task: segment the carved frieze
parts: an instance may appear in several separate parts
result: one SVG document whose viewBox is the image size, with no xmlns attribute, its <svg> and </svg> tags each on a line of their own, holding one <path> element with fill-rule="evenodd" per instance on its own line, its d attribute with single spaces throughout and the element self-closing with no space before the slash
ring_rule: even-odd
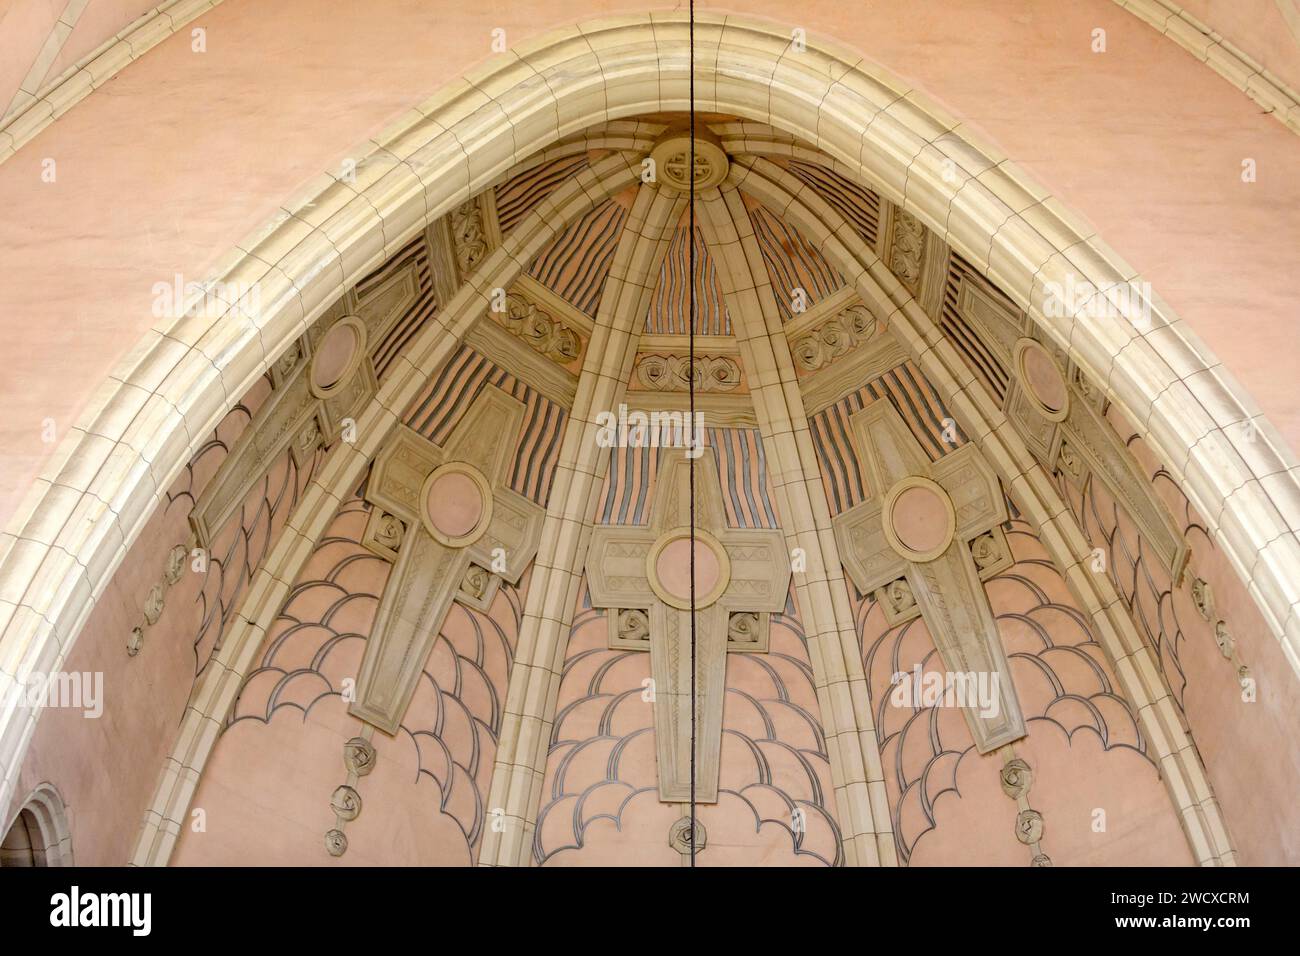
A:
<svg viewBox="0 0 1300 956">
<path fill-rule="evenodd" d="M 666 355 L 646 354 L 637 356 L 634 373 L 637 387 L 648 391 L 683 392 L 689 390 L 693 371 L 695 392 L 729 392 L 741 387 L 743 375 L 738 360 L 722 355 L 696 355 L 693 367 L 688 355 Z"/>
<path fill-rule="evenodd" d="M 1177 583 L 1180 579 L 1189 552 L 1173 520 L 1121 439 L 1103 416 L 1106 404 L 1104 395 L 1056 344 L 1047 342 L 1026 316 L 1013 310 L 975 282 L 964 278 L 958 292 L 958 312 L 1012 376 L 1003 401 L 1003 411 L 1046 471 L 1058 471 L 1079 485 L 1093 475 L 1124 508 Z"/>
<path fill-rule="evenodd" d="M 831 364 L 874 337 L 879 330 L 879 325 L 865 304 L 858 302 L 847 307 L 831 318 L 796 336 L 791 343 L 791 354 L 798 368 L 807 372 L 813 372 Z"/>
<path fill-rule="evenodd" d="M 539 354 L 562 365 L 572 364 L 580 357 L 583 345 L 581 333 L 542 309 L 536 303 L 512 291 L 506 296 L 504 313 L 493 313 L 504 328 Z"/>
</svg>

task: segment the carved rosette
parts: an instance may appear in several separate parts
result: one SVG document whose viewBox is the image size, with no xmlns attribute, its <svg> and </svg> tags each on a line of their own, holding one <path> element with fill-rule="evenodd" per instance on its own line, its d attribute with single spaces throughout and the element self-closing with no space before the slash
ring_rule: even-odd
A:
<svg viewBox="0 0 1300 956">
<path fill-rule="evenodd" d="M 406 530 L 400 519 L 389 513 L 381 511 L 375 530 L 375 538 L 376 542 L 396 552 L 400 547 Z"/>
<path fill-rule="evenodd" d="M 1076 482 L 1082 481 L 1085 466 L 1071 444 L 1062 441 L 1058 455 L 1058 462 L 1059 470 Z"/>
<path fill-rule="evenodd" d="M 373 770 L 377 757 L 377 753 L 372 743 L 361 737 L 353 737 L 344 744 L 344 764 L 347 771 L 360 777 L 368 774 Z"/>
<path fill-rule="evenodd" d="M 1235 651 L 1235 641 L 1228 629 L 1225 621 L 1219 620 L 1215 626 L 1215 640 L 1222 656 L 1226 659 L 1231 660 Z"/>
<path fill-rule="evenodd" d="M 165 594 L 165 588 L 160 584 L 152 587 L 147 597 L 142 610 L 146 622 L 151 626 L 157 622 L 164 608 Z"/>
<path fill-rule="evenodd" d="M 1080 397 L 1099 412 L 1105 413 L 1106 404 L 1105 393 L 1092 384 L 1090 380 L 1080 367 L 1076 366 L 1072 368 L 1071 382 Z"/>
<path fill-rule="evenodd" d="M 341 829 L 333 828 L 326 832 L 324 840 L 326 849 L 330 856 L 335 857 L 340 857 L 346 852 L 348 845 L 347 837 Z"/>
<path fill-rule="evenodd" d="M 1202 618 L 1207 621 L 1213 620 L 1215 607 L 1213 593 L 1210 584 L 1201 578 L 1196 578 L 1191 584 L 1191 596 L 1195 607 Z"/>
<path fill-rule="evenodd" d="M 919 613 L 915 596 L 909 583 L 905 577 L 900 577 L 874 592 L 875 598 L 882 606 L 885 612 L 887 621 L 891 626 Z"/>
<path fill-rule="evenodd" d="M 1025 809 L 1018 813 L 1016 823 L 1016 835 L 1018 840 L 1024 844 L 1031 846 L 1040 843 L 1044 832 L 1044 822 L 1041 813 L 1032 809 Z"/>
<path fill-rule="evenodd" d="M 692 823 L 691 817 L 683 817 L 674 823 L 670 829 L 668 844 L 684 856 L 689 856 L 694 848 L 696 853 L 705 849 L 707 842 L 707 833 L 703 825 L 698 818 Z"/>
<path fill-rule="evenodd" d="M 755 612 L 732 612 L 729 618 L 728 629 L 728 642 L 734 645 L 757 645 L 759 641 L 761 623 L 759 614 Z"/>
<path fill-rule="evenodd" d="M 649 640 L 649 622 L 647 613 L 641 609 L 624 609 L 618 611 L 618 636 L 621 641 L 644 642 Z"/>
<path fill-rule="evenodd" d="M 336 788 L 331 798 L 331 807 L 340 819 L 350 821 L 356 818 L 361 813 L 361 799 L 359 793 L 351 786 L 345 784 Z"/>
<path fill-rule="evenodd" d="M 691 131 L 686 129 L 670 130 L 661 136 L 651 150 L 650 157 L 654 165 L 657 181 L 670 188 L 685 192 L 694 187 L 698 192 L 719 185 L 725 180 L 729 166 L 729 159 L 719 140 L 708 129 L 696 128 L 693 146 Z"/>
<path fill-rule="evenodd" d="M 470 563 L 467 567 L 461 583 L 461 591 L 475 599 L 481 599 L 487 592 L 490 581 L 490 572 L 476 564 Z"/>
<path fill-rule="evenodd" d="M 1002 769 L 1000 779 L 1003 791 L 1014 800 L 1028 793 L 1032 783 L 1032 772 L 1029 766 L 1024 760 L 1017 758 L 1007 762 Z"/>
<path fill-rule="evenodd" d="M 322 436 L 317 418 L 313 416 L 307 420 L 296 439 L 295 446 L 300 455 L 305 456 L 310 455 L 321 443 Z"/>
<path fill-rule="evenodd" d="M 1042 851 L 1041 842 L 1045 827 L 1043 815 L 1029 805 L 1028 795 L 1033 783 L 1033 772 L 1028 763 L 1022 759 L 1015 757 L 1009 751 L 1000 771 L 1000 784 L 1005 794 L 1017 803 L 1018 811 L 1015 823 L 1015 835 L 1018 841 L 1030 848 L 1032 855 L 1030 865 L 1034 867 L 1052 866 L 1051 859 Z"/>
<path fill-rule="evenodd" d="M 184 573 L 189 552 L 188 547 L 182 544 L 178 544 L 168 551 L 160 581 L 151 587 L 141 607 L 142 622 L 133 627 L 126 642 L 128 657 L 136 657 L 143 648 L 145 632 L 158 622 L 165 608 L 166 596 L 171 587 L 177 583 Z"/>
<path fill-rule="evenodd" d="M 177 583 L 183 574 L 188 553 L 185 545 L 177 544 L 169 553 L 164 572 L 164 583 L 169 587 Z"/>
<path fill-rule="evenodd" d="M 299 341 L 293 341 L 285 350 L 275 364 L 275 375 L 281 380 L 288 377 L 293 371 L 303 357 L 302 347 Z"/>
</svg>

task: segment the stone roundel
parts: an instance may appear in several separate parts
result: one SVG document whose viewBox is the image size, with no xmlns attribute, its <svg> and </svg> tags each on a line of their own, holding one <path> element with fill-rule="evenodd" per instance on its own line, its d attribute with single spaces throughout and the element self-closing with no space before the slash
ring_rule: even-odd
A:
<svg viewBox="0 0 1300 956">
<path fill-rule="evenodd" d="M 309 371 L 311 392 L 318 397 L 327 397 L 348 381 L 359 366 L 365 355 L 367 332 L 363 321 L 355 316 L 345 316 L 332 325 L 316 346 Z"/>
<path fill-rule="evenodd" d="M 1018 340 L 1014 348 L 1014 365 L 1018 379 L 1030 401 L 1042 415 L 1053 421 L 1061 421 L 1067 416 L 1069 409 L 1069 394 L 1065 378 L 1055 360 L 1047 348 L 1035 339 L 1026 337 Z"/>
<path fill-rule="evenodd" d="M 683 610 L 690 610 L 692 531 L 688 526 L 683 526 L 666 531 L 655 541 L 646 557 L 646 573 L 652 589 L 659 598 L 671 607 Z M 695 605 L 698 610 L 709 607 L 719 599 L 729 583 L 731 570 L 729 558 L 721 542 L 707 532 L 697 529 L 694 533 L 695 575 Z"/>
<path fill-rule="evenodd" d="M 696 191 L 719 186 L 726 178 L 729 167 L 729 159 L 719 140 L 708 130 L 697 127 L 694 137 L 694 176 L 690 176 L 691 164 L 691 133 L 689 129 L 671 130 L 663 135 L 651 149 L 650 158 L 654 161 L 657 181 L 670 188 L 684 192 L 690 190 L 692 177 Z"/>
<path fill-rule="evenodd" d="M 422 524 L 436 540 L 449 547 L 464 548 L 478 540 L 485 532 L 491 520 L 492 502 L 491 486 L 486 477 L 474 466 L 464 462 L 449 462 L 438 467 L 426 478 L 419 496 Z"/>
<path fill-rule="evenodd" d="M 941 486 L 929 479 L 919 476 L 911 476 L 898 481 L 886 494 L 882 508 L 882 526 L 887 540 L 899 555 L 912 562 L 925 562 L 933 560 L 944 553 L 953 539 L 956 527 L 955 510 L 950 498 Z"/>
</svg>

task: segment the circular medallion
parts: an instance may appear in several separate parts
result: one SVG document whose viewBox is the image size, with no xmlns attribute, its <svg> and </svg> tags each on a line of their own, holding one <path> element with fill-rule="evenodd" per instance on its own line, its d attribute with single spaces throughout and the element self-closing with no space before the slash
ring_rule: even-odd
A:
<svg viewBox="0 0 1300 956">
<path fill-rule="evenodd" d="M 1020 338 L 1014 347 L 1014 360 L 1017 376 L 1027 396 L 1040 413 L 1052 421 L 1062 421 L 1068 413 L 1069 394 L 1064 376 L 1047 348 L 1033 338 Z"/>
<path fill-rule="evenodd" d="M 648 554 L 646 571 L 651 587 L 659 598 L 672 607 L 684 610 L 691 608 L 691 571 L 692 535 L 690 527 L 679 527 L 664 533 L 652 546 Z M 730 581 L 730 562 L 725 550 L 719 541 L 708 533 L 697 529 L 694 533 L 695 585 L 695 606 L 700 609 L 712 606 L 725 590 Z"/>
<path fill-rule="evenodd" d="M 326 398 L 348 381 L 360 364 L 365 355 L 366 329 L 363 322 L 355 316 L 346 316 L 333 325 L 317 344 L 309 370 L 311 391 L 316 397 Z"/>
<path fill-rule="evenodd" d="M 927 562 L 939 557 L 949 546 L 955 533 L 955 511 L 950 498 L 939 485 L 927 478 L 911 476 L 898 481 L 886 495 L 882 509 L 882 522 L 884 534 L 892 547 L 903 557 L 914 562 Z"/>
<path fill-rule="evenodd" d="M 420 493 L 421 516 L 424 526 L 437 541 L 449 547 L 463 548 L 478 540 L 486 530 L 491 518 L 492 500 L 490 486 L 485 476 L 475 466 L 462 462 L 451 462 L 438 467 L 426 478 Z"/>
<path fill-rule="evenodd" d="M 719 140 L 708 130 L 697 128 L 695 132 L 693 166 L 691 152 L 691 135 L 689 130 L 674 130 L 664 134 L 651 150 L 650 157 L 655 164 L 657 182 L 680 191 L 689 191 L 693 180 L 695 189 L 700 190 L 718 186 L 725 180 L 729 166 L 728 157 Z"/>
</svg>

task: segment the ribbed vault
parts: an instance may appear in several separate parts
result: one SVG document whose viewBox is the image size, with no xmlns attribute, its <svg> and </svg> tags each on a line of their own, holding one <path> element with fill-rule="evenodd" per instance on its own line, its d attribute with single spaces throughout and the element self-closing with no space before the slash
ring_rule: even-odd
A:
<svg viewBox="0 0 1300 956">
<path fill-rule="evenodd" d="M 1099 778 L 1137 780 L 1150 839 L 1133 853 L 1149 861 L 1231 863 L 1234 855 L 1194 741 L 1172 632 L 1141 630 L 1133 585 L 1095 562 L 1099 543 L 1071 499 L 1103 494 L 1148 572 L 1174 592 L 1186 576 L 1189 532 L 1150 486 L 1097 384 L 999 289 L 915 218 L 807 142 L 731 115 L 709 115 L 706 126 L 729 157 L 725 180 L 698 194 L 692 218 L 683 192 L 645 174 L 644 157 L 684 116 L 660 113 L 583 129 L 525 160 L 400 249 L 328 310 L 271 379 L 278 393 L 319 365 L 332 329 L 358 317 L 373 381 L 335 414 L 325 405 L 284 452 L 304 468 L 300 499 L 276 546 L 238 597 L 239 613 L 201 660 L 177 745 L 157 791 L 134 858 L 141 863 L 211 861 L 202 841 L 175 826 L 197 793 L 229 790 L 244 756 L 286 741 L 281 708 L 288 703 L 316 728 L 307 748 L 359 739 L 427 784 L 439 824 L 435 857 L 491 865 L 615 860 L 628 851 L 673 861 L 669 832 L 683 807 L 657 799 L 652 709 L 638 704 L 649 656 L 620 642 L 621 613 L 595 605 L 585 567 L 594 528 L 645 527 L 667 462 L 664 448 L 603 445 L 596 437 L 611 411 L 683 414 L 692 377 L 727 528 L 779 530 L 796 560 L 782 610 L 763 615 L 767 654 L 727 654 L 718 805 L 700 811 L 719 863 L 760 857 L 861 866 L 942 860 L 966 813 L 1008 817 L 990 857 L 1027 844 L 1019 863 L 1051 861 L 1052 841 L 1015 836 L 1034 800 L 1006 785 L 1008 769 L 1027 756 L 1047 776 L 1087 759 Z M 898 579 L 865 589 L 841 522 L 884 492 L 856 429 L 871 408 L 896 418 L 928 469 L 979 457 L 995 482 L 999 520 L 965 541 L 1021 700 L 1029 733 L 981 754 L 959 709 L 889 705 L 898 672 L 941 666 L 933 625 Z M 446 448 L 483 395 L 502 394 L 521 408 L 500 485 L 537 509 L 538 532 L 524 574 L 465 584 L 444 616 L 399 725 L 378 729 L 347 712 L 347 684 L 385 628 L 383 606 L 400 575 L 413 524 L 381 497 L 376 464 L 399 433 Z M 1022 354 L 1036 346 L 1065 385 L 1073 418 L 1037 406 Z M 340 810 L 329 851 L 359 853 L 384 836 Z M 254 436 L 283 424 L 273 399 L 248 427 Z M 350 765 L 345 787 L 366 800 L 367 780 Z M 196 513 L 235 514 L 202 493 Z M 217 475 L 241 473 L 237 447 Z M 1066 860 L 1094 852 L 1062 839 Z"/>
</svg>

